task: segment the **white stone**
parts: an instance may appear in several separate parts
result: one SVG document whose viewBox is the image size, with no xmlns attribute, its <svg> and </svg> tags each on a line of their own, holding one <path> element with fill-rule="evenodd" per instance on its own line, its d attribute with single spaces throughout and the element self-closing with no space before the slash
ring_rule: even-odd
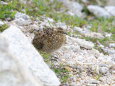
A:
<svg viewBox="0 0 115 86">
<path fill-rule="evenodd" d="M 86 33 L 85 36 L 88 37 L 101 39 L 105 37 L 100 33 L 94 32 L 88 32 L 90 33 Z"/>
<path fill-rule="evenodd" d="M 115 6 L 115 0 L 107 0 L 107 5 L 110 6 Z"/>
<path fill-rule="evenodd" d="M 81 12 L 83 8 L 83 6 L 77 2 L 76 1 L 64 0 L 57 0 L 62 2 L 63 2 L 63 3 L 67 8 L 68 9 L 70 10 L 68 11 L 73 13 L 72 16 L 73 14 L 78 16 L 79 17 L 84 17 L 85 15 L 85 14 Z"/>
<path fill-rule="evenodd" d="M 107 18 L 111 16 L 105 9 L 99 6 L 95 5 L 89 5 L 88 8 L 88 10 L 92 13 L 97 17 L 102 17 Z"/>
<path fill-rule="evenodd" d="M 21 63 L 21 62 L 18 61 L 17 58 L 10 54 L 9 49 L 8 51 L 8 46 L 5 45 L 9 45 L 8 44 L 4 37 L 0 35 L 0 86 L 43 86 L 41 82 L 39 81 L 41 80 L 37 80 L 37 82 L 34 77 L 33 79 L 32 73 L 29 72 L 27 67 L 23 67 Z M 2 46 L 4 47 L 1 47 Z M 3 51 L 4 50 L 6 51 Z"/>
<path fill-rule="evenodd" d="M 92 86 L 95 84 L 98 84 L 100 82 L 98 80 L 92 79 L 90 81 L 89 79 L 89 84 L 94 84 Z"/>
<path fill-rule="evenodd" d="M 101 49 L 105 50 L 104 51 L 110 54 L 115 54 L 115 49 L 114 48 L 110 48 L 106 47 Z"/>
<path fill-rule="evenodd" d="M 21 18 L 19 19 L 17 19 L 13 20 L 17 23 L 16 24 L 23 26 L 23 25 L 27 25 L 31 24 L 31 21 L 27 21 Z"/>
<path fill-rule="evenodd" d="M 70 11 L 65 12 L 69 15 L 74 16 L 75 14 Z"/>
<path fill-rule="evenodd" d="M 4 25 L 4 24 L 1 20 L 0 22 L 0 26 Z"/>
<path fill-rule="evenodd" d="M 0 4 L 5 5 L 9 4 L 8 3 L 3 1 L 0 1 Z"/>
<path fill-rule="evenodd" d="M 85 39 L 81 39 L 77 38 L 76 41 L 80 46 L 85 48 L 87 49 L 91 49 L 95 46 L 94 45 L 92 42 L 84 40 Z"/>
<path fill-rule="evenodd" d="M 82 2 L 87 3 L 90 1 L 88 0 L 82 0 Z"/>
<path fill-rule="evenodd" d="M 48 17 L 48 19 L 47 17 L 48 22 L 54 22 L 54 20 L 53 19 Z"/>
<path fill-rule="evenodd" d="M 1 38 L 1 32 L 0 35 L 0 50 L 4 52 L 7 51 L 8 44 L 7 41 L 3 36 Z"/>
<path fill-rule="evenodd" d="M 25 36 L 18 28 L 14 26 L 10 26 L 10 28 L 9 28 L 2 33 L 2 35 L 6 37 L 9 42 L 9 50 L 11 54 L 15 56 L 18 60 L 20 62 L 23 64 L 23 67 L 27 67 L 27 68 L 29 71 L 38 82 L 39 78 L 43 83 L 44 85 L 51 86 L 59 86 L 60 84 L 59 80 L 56 76 L 54 72 L 50 70 L 50 69 L 43 60 L 43 58 L 41 56 L 34 47 L 31 43 L 30 44 L 28 40 Z"/>
<path fill-rule="evenodd" d="M 101 39 L 105 37 L 100 33 L 90 31 L 88 28 L 86 28 L 74 27 L 73 30 L 76 31 L 80 32 L 82 34 L 86 37 L 96 38 Z"/>
<path fill-rule="evenodd" d="M 111 43 L 110 42 L 109 47 L 115 48 L 115 43 Z"/>
<path fill-rule="evenodd" d="M 115 6 L 106 6 L 105 9 L 113 16 L 115 16 Z"/>
<path fill-rule="evenodd" d="M 77 32 L 83 33 L 83 29 L 79 27 L 74 27 L 73 30 L 75 31 L 79 31 Z"/>
<path fill-rule="evenodd" d="M 15 20 L 13 20 L 17 23 L 16 24 L 24 26 L 22 25 L 28 25 L 32 23 L 32 22 L 29 16 L 23 13 L 17 12 L 15 16 Z"/>
<path fill-rule="evenodd" d="M 105 37 L 111 37 L 112 35 L 112 33 L 109 33 L 105 32 Z"/>
<path fill-rule="evenodd" d="M 27 20 L 31 18 L 27 15 L 23 13 L 17 12 L 15 15 L 16 20 L 17 19 L 22 18 L 25 20 Z"/>
<path fill-rule="evenodd" d="M 107 67 L 101 67 L 100 66 L 99 71 L 101 74 L 106 74 L 109 70 L 109 68 Z"/>
</svg>

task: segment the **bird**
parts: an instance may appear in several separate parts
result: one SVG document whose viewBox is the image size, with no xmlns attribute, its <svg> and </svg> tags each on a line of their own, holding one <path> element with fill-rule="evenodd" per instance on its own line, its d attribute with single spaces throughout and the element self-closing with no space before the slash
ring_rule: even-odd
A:
<svg viewBox="0 0 115 86">
<path fill-rule="evenodd" d="M 35 36 L 32 42 L 35 47 L 39 50 L 47 53 L 51 53 L 58 49 L 64 44 L 66 43 L 66 36 L 67 34 L 64 29 L 60 27 L 56 28 L 52 28 L 54 27 L 50 28 L 44 28 L 42 31 L 38 30 L 36 34 L 35 35 Z"/>
</svg>

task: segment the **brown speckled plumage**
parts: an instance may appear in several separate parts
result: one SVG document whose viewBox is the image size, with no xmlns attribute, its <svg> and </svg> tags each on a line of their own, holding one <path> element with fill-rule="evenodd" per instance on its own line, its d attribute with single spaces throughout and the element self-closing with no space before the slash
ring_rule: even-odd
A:
<svg viewBox="0 0 115 86">
<path fill-rule="evenodd" d="M 38 31 L 37 34 L 36 33 L 34 40 L 33 38 L 33 43 L 35 47 L 39 50 L 49 53 L 50 53 L 56 50 L 62 46 L 65 42 L 66 40 L 66 36 L 63 29 L 61 28 L 47 28 L 42 31 Z"/>
</svg>

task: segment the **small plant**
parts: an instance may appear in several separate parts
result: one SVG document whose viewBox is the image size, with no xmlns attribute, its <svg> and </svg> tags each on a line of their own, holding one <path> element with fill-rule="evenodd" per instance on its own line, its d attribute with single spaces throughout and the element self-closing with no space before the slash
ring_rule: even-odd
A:
<svg viewBox="0 0 115 86">
<path fill-rule="evenodd" d="M 111 38 L 114 42 L 115 40 L 115 34 L 112 34 Z"/>
<path fill-rule="evenodd" d="M 60 65 L 58 68 L 54 67 L 53 69 L 54 71 L 60 79 L 62 83 L 68 82 L 66 81 L 68 80 L 70 76 L 69 73 L 70 71 L 63 67 L 66 67 L 63 65 L 64 66 Z"/>
<path fill-rule="evenodd" d="M 95 49 L 97 49 L 97 50 L 105 55 L 110 55 L 102 49 L 102 48 L 97 45 L 95 45 Z"/>
<path fill-rule="evenodd" d="M 97 74 L 94 78 L 94 79 L 99 80 L 100 80 L 100 79 L 102 76 L 102 74 Z"/>
<path fill-rule="evenodd" d="M 98 38 L 86 37 L 82 36 L 81 38 L 86 40 L 89 41 L 93 41 L 91 42 L 96 43 L 98 41 L 96 40 L 100 40 Z"/>
<path fill-rule="evenodd" d="M 47 16 L 52 18 L 56 21 L 59 21 L 64 22 L 68 25 L 75 26 L 77 26 L 81 27 L 87 24 L 86 20 L 83 19 L 76 16 L 71 16 L 67 14 L 63 13 L 59 12 L 61 13 L 54 12 L 54 13 L 47 14 Z"/>
<path fill-rule="evenodd" d="M 3 24 L 5 25 L 0 26 L 0 32 L 2 32 L 9 27 L 7 24 Z"/>
<path fill-rule="evenodd" d="M 11 0 L 6 0 L 8 4 L 5 5 L 3 4 L 0 5 L 0 19 L 4 20 L 8 18 L 10 18 L 10 20 L 14 19 L 16 12 L 18 11 L 22 12 L 22 9 L 24 9 L 24 4 L 20 3 L 18 0 L 14 0 L 10 1 Z"/>
<path fill-rule="evenodd" d="M 110 33 L 115 33 L 115 25 L 111 24 L 115 22 L 115 17 L 112 17 L 107 19 L 103 18 L 98 18 L 94 20 L 89 21 L 89 24 L 92 25 L 91 30 L 96 32 L 100 32 L 100 30 L 103 32 L 110 32 L 108 33 L 112 32 Z"/>
<path fill-rule="evenodd" d="M 49 63 L 51 55 L 51 54 L 44 52 L 40 51 L 41 56 L 44 58 L 45 62 Z"/>
</svg>

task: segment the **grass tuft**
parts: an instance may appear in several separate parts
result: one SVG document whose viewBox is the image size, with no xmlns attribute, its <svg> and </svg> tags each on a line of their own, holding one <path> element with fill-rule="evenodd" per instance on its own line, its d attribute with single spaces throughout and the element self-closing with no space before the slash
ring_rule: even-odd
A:
<svg viewBox="0 0 115 86">
<path fill-rule="evenodd" d="M 0 32 L 2 32 L 9 27 L 7 24 L 3 24 L 5 25 L 0 26 Z"/>
</svg>

